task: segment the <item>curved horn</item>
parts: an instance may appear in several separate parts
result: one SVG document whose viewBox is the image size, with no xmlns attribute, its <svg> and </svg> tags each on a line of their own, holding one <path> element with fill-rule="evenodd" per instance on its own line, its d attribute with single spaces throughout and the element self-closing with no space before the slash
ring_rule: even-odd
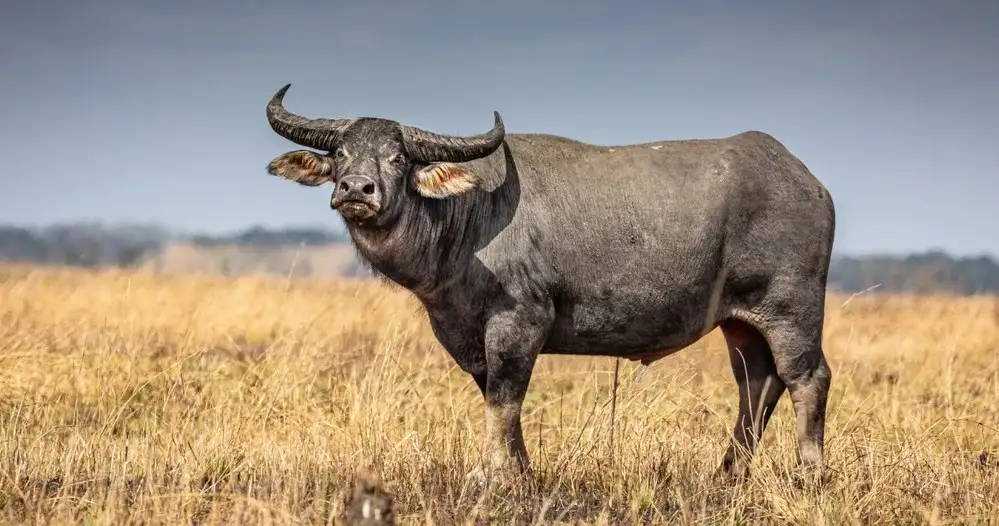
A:
<svg viewBox="0 0 999 526">
<path fill-rule="evenodd" d="M 484 134 L 471 137 L 454 137 L 442 135 L 405 125 L 401 125 L 405 145 L 409 155 L 419 162 L 427 163 L 438 162 L 465 162 L 484 157 L 494 152 L 502 143 L 505 137 L 505 128 L 500 114 L 494 110 L 495 123 L 493 129 Z"/>
<path fill-rule="evenodd" d="M 291 84 L 287 84 L 276 92 L 267 105 L 267 118 L 272 129 L 279 135 L 300 145 L 318 149 L 333 150 L 339 140 L 343 130 L 352 123 L 354 119 L 310 119 L 296 115 L 286 110 L 283 105 L 283 98 Z"/>
</svg>

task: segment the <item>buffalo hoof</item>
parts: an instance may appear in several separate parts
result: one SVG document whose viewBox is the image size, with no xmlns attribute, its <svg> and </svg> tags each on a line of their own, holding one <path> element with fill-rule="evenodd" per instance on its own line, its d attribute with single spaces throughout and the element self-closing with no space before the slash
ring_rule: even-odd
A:
<svg viewBox="0 0 999 526">
<path fill-rule="evenodd" d="M 517 488 L 522 489 L 528 487 L 534 480 L 531 470 L 521 470 L 514 467 L 493 467 L 477 466 L 465 475 L 465 483 L 471 486 L 473 490 L 480 491 L 504 488 L 513 489 Z"/>
<path fill-rule="evenodd" d="M 728 484 L 740 483 L 746 481 L 750 475 L 749 463 L 748 459 L 736 457 L 726 456 L 723 460 L 719 467 L 715 470 L 714 477 L 717 481 Z"/>
<path fill-rule="evenodd" d="M 465 480 L 466 484 L 471 486 L 474 491 L 483 491 L 488 485 L 489 477 L 487 471 L 480 466 L 473 469 L 465 475 Z"/>
<path fill-rule="evenodd" d="M 797 487 L 801 489 L 808 489 L 817 490 L 830 483 L 832 479 L 831 473 L 822 466 L 818 466 L 801 464 L 793 471 L 792 476 L 794 482 Z"/>
</svg>

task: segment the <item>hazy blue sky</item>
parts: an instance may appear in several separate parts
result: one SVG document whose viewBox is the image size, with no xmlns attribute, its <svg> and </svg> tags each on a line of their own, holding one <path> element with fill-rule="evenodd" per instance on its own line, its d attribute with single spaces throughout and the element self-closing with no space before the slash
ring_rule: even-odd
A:
<svg viewBox="0 0 999 526">
<path fill-rule="evenodd" d="M 0 222 L 26 225 L 78 220 L 158 222 L 186 230 L 229 231 L 252 225 L 342 225 L 328 206 L 329 188 L 309 189 L 265 175 L 269 159 L 296 146 L 271 132 L 264 116 L 265 102 L 283 83 L 293 83 L 285 102 L 290 111 L 312 116 L 385 116 L 444 133 L 481 133 L 492 125 L 492 109 L 502 112 L 509 132 L 543 131 L 600 143 L 730 135 L 751 128 L 776 135 L 826 183 L 837 201 L 839 252 L 898 251 L 939 247 L 958 253 L 999 252 L 999 2 L 992 0 L 945 2 L 920 0 L 810 2 L 786 1 L 613 2 L 609 0 L 403 1 L 394 2 L 274 1 L 6 0 L 0 22 Z"/>
</svg>

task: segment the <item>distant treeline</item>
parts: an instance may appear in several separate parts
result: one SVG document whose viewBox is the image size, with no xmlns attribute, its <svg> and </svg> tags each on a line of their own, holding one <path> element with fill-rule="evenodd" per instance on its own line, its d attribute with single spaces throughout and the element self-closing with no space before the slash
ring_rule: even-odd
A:
<svg viewBox="0 0 999 526">
<path fill-rule="evenodd" d="M 146 254 L 159 250 L 173 239 L 167 230 L 153 226 L 104 226 L 97 224 L 72 224 L 33 229 L 0 225 L 0 260 L 97 268 L 112 266 L 130 266 L 141 260 Z"/>
<path fill-rule="evenodd" d="M 136 225 L 103 225 L 92 222 L 39 228 L 28 228 L 13 226 L 0 226 L 0 261 L 11 261 L 98 268 L 115 266 L 128 267 L 140 264 L 152 255 L 160 252 L 173 243 L 185 243 L 201 247 L 240 246 L 259 248 L 278 248 L 304 245 L 315 246 L 347 242 L 346 234 L 305 228 L 273 229 L 257 227 L 227 235 L 179 234 L 158 226 Z"/>
<path fill-rule="evenodd" d="M 271 229 L 256 227 L 227 235 L 179 234 L 157 226 L 133 225 L 118 226 L 84 223 L 35 228 L 0 226 L 0 261 L 11 261 L 99 268 L 104 267 L 132 267 L 140 265 L 172 244 L 183 243 L 200 247 L 240 247 L 275 250 L 305 246 L 335 245 L 349 242 L 345 233 L 314 228 Z M 874 287 L 883 292 L 911 292 L 915 293 L 944 292 L 964 294 L 999 293 L 999 262 L 989 256 L 969 257 L 955 257 L 939 250 L 917 254 L 873 256 L 835 256 L 830 271 L 830 287 L 846 292 L 856 292 Z M 258 252 L 253 249 L 246 257 Z"/>
<path fill-rule="evenodd" d="M 190 236 L 189 241 L 200 246 L 241 245 L 248 245 L 256 247 L 282 247 L 303 245 L 316 246 L 348 242 L 346 234 L 307 228 L 292 228 L 271 230 L 260 227 L 253 227 L 244 231 L 229 235 L 221 236 L 196 235 Z"/>
<path fill-rule="evenodd" d="M 966 295 L 999 293 L 999 263 L 989 256 L 963 257 L 954 257 L 942 251 L 930 251 L 922 253 L 899 256 L 866 256 L 862 257 L 834 256 L 830 270 L 830 281 L 832 286 L 842 291 L 853 292 L 864 290 L 877 286 L 877 290 L 891 292 L 939 293 L 954 293 Z"/>
</svg>

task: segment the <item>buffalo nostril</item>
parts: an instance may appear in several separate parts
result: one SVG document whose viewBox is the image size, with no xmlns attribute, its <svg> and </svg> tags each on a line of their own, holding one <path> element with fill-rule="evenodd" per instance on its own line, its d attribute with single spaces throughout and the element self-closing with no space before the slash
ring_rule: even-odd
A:
<svg viewBox="0 0 999 526">
<path fill-rule="evenodd" d="M 375 191 L 375 185 L 372 183 L 366 183 L 362 189 L 363 193 L 367 195 L 372 195 Z"/>
<path fill-rule="evenodd" d="M 350 190 L 350 186 L 348 182 L 344 181 L 340 183 L 340 189 L 342 192 L 346 192 Z"/>
</svg>

